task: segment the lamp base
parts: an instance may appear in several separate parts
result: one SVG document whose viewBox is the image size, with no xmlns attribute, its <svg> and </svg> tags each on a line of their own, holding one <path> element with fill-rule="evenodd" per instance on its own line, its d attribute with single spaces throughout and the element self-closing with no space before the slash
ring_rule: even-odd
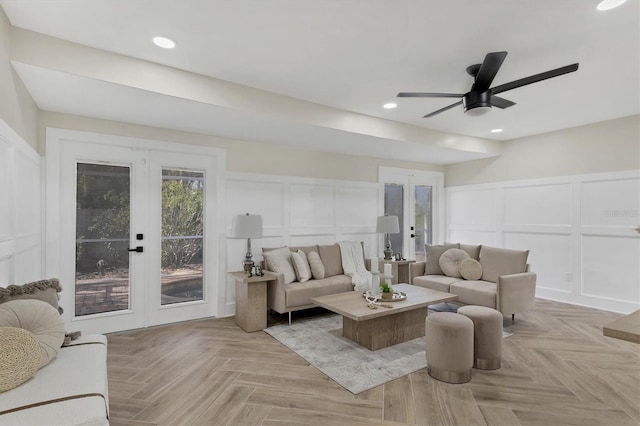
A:
<svg viewBox="0 0 640 426">
<path fill-rule="evenodd" d="M 244 272 L 250 274 L 255 264 L 254 261 L 245 259 L 243 262 L 243 268 Z"/>
<path fill-rule="evenodd" d="M 392 260 L 392 256 L 393 252 L 390 247 L 387 247 L 384 251 L 383 249 L 384 256 L 384 260 Z"/>
</svg>

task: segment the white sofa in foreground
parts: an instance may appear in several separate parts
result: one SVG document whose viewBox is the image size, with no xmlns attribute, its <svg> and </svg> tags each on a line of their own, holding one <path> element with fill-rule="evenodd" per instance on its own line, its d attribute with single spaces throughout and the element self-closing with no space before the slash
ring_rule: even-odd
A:
<svg viewBox="0 0 640 426">
<path fill-rule="evenodd" d="M 102 335 L 87 335 L 75 340 L 68 346 L 61 348 L 56 358 L 36 373 L 31 379 L 15 388 L 0 394 L 0 425 L 108 425 L 108 391 L 106 358 L 107 354 L 107 338 Z"/>
<path fill-rule="evenodd" d="M 54 278 L 19 285 L 11 285 L 5 288 L 0 287 L 0 425 L 108 425 L 107 338 L 102 335 L 82 336 L 75 340 L 65 336 L 65 325 L 60 316 L 62 310 L 58 305 L 58 294 L 62 289 L 58 280 Z"/>
</svg>

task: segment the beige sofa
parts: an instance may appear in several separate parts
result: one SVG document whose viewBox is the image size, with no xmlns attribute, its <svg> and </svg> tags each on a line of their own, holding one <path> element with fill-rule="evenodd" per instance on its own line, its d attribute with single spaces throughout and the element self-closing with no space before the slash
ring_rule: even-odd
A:
<svg viewBox="0 0 640 426">
<path fill-rule="evenodd" d="M 286 284 L 284 274 L 276 273 L 278 277 L 274 283 L 269 283 L 267 292 L 268 302 L 268 308 L 281 314 L 289 313 L 289 323 L 291 323 L 291 312 L 316 307 L 311 301 L 312 298 L 338 293 L 352 291 L 354 287 L 350 276 L 344 275 L 340 247 L 337 243 L 330 245 L 317 245 L 298 247 L 289 247 L 290 252 L 304 251 L 307 256 L 312 252 L 318 253 L 324 267 L 324 279 L 311 279 L 305 282 L 294 281 Z M 268 262 L 264 262 L 263 267 L 267 270 L 271 270 Z M 274 249 L 263 248 L 263 253 Z"/>
<path fill-rule="evenodd" d="M 459 298 L 452 303 L 464 305 L 476 305 L 485 306 L 496 309 L 504 315 L 511 315 L 515 320 L 515 314 L 533 308 L 535 298 L 536 274 L 528 271 L 527 257 L 529 251 L 524 251 L 482 246 L 469 245 L 456 243 L 442 246 L 426 246 L 426 262 L 418 262 L 411 265 L 411 284 L 440 291 L 456 294 Z M 461 249 L 467 253 L 469 257 L 478 261 L 481 267 L 481 278 L 467 281 L 463 277 L 447 276 L 440 267 L 440 257 L 451 248 Z"/>
</svg>

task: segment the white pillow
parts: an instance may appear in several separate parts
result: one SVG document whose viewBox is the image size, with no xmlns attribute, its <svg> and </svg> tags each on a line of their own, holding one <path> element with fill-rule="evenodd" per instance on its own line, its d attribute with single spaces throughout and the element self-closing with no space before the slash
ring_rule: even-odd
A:
<svg viewBox="0 0 640 426">
<path fill-rule="evenodd" d="M 296 280 L 296 275 L 292 265 L 292 260 L 291 252 L 288 247 L 285 247 L 262 253 L 269 266 L 270 270 L 276 273 L 282 273 L 284 276 L 284 283 L 288 284 Z"/>
<path fill-rule="evenodd" d="M 308 281 L 311 277 L 311 272 L 307 257 L 304 251 L 299 250 L 296 252 L 292 252 L 293 265 L 297 278 L 298 282 L 304 282 Z"/>
<path fill-rule="evenodd" d="M 325 278 L 325 269 L 321 259 L 318 253 L 312 250 L 308 255 L 308 260 L 312 274 L 313 278 L 317 280 Z"/>
</svg>

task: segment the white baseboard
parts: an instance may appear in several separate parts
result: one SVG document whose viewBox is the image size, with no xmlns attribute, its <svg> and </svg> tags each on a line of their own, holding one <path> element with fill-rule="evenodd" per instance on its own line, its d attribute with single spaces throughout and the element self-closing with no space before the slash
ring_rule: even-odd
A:
<svg viewBox="0 0 640 426">
<path fill-rule="evenodd" d="M 582 295 L 578 295 L 541 288 L 536 288 L 536 297 L 538 298 L 556 301 L 580 306 L 587 307 L 624 314 L 628 314 L 640 309 L 640 304 L 638 303 L 620 301 L 593 297 Z"/>
</svg>

